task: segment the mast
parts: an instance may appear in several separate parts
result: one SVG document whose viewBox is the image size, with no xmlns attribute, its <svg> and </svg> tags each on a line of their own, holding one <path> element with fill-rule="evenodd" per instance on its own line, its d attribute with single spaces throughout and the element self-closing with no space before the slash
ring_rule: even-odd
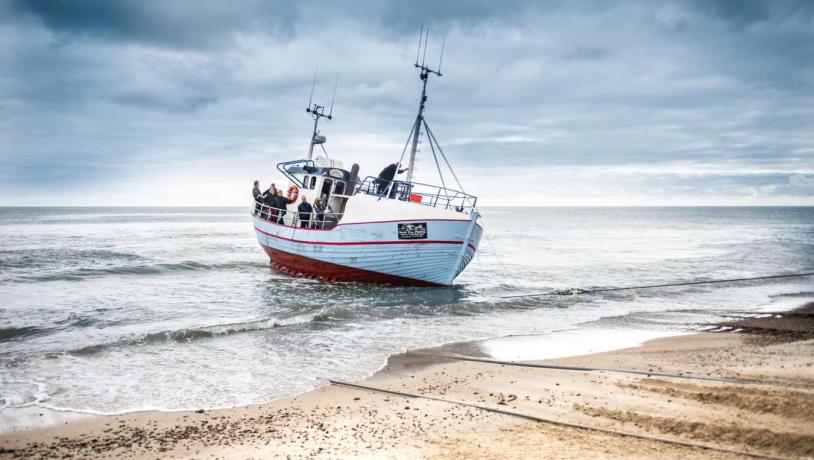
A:
<svg viewBox="0 0 814 460">
<path fill-rule="evenodd" d="M 410 156 L 408 162 L 408 168 L 406 179 L 407 183 L 412 181 L 415 157 L 417 150 L 418 140 L 423 122 L 423 112 L 427 99 L 426 92 L 426 88 L 428 77 L 427 71 L 423 69 L 419 77 L 423 80 L 423 84 L 419 108 L 415 124 L 415 128 L 413 134 Z"/>
<path fill-rule="evenodd" d="M 320 136 L 319 134 L 318 127 L 319 119 L 323 117 L 331 120 L 333 116 L 324 114 L 324 107 L 313 103 L 313 106 L 306 109 L 306 112 L 310 113 L 314 118 L 314 126 L 308 153 L 307 160 L 311 160 L 313 155 L 314 146 L 318 144 L 323 144 L 326 140 L 325 136 Z"/>
<path fill-rule="evenodd" d="M 443 43 L 441 50 L 441 58 L 439 62 L 438 70 L 434 70 L 425 65 L 429 28 L 426 29 L 426 34 L 422 25 L 415 65 L 413 66 L 420 69 L 420 78 L 422 81 L 422 89 L 419 108 L 412 136 L 412 141 L 406 179 L 407 183 L 412 181 L 415 159 L 421 127 L 424 123 L 423 111 L 424 111 L 427 99 L 426 91 L 429 74 L 434 74 L 439 77 L 443 76 L 440 71 L 443 54 Z M 421 53 L 422 39 L 424 47 L 422 61 L 419 66 L 418 59 L 420 53 Z"/>
<path fill-rule="evenodd" d="M 309 113 L 314 119 L 314 125 L 308 152 L 307 159 L 312 161 L 314 146 L 324 144 L 326 141 L 326 137 L 319 134 L 318 125 L 320 118 L 332 119 L 332 113 L 338 81 L 338 75 L 337 73 L 330 109 L 327 115 L 324 111 L 325 107 L 312 102 L 315 83 L 317 75 L 317 70 L 315 70 L 314 78 L 312 84 L 311 96 L 309 98 L 309 102 L 305 112 Z"/>
</svg>

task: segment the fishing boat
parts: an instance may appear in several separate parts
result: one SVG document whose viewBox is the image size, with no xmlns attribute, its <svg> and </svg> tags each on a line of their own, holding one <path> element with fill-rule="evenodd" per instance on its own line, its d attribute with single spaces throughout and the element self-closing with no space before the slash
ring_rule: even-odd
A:
<svg viewBox="0 0 814 460">
<path fill-rule="evenodd" d="M 277 168 L 289 185 L 280 189 L 277 206 L 270 205 L 268 199 L 256 199 L 252 215 L 257 241 L 269 256 L 272 267 L 288 275 L 312 278 L 330 282 L 355 282 L 421 286 L 449 286 L 474 258 L 482 235 L 476 197 L 465 192 L 424 117 L 427 95 L 427 83 L 430 76 L 441 77 L 441 58 L 436 71 L 425 65 L 427 40 L 422 31 L 425 57 L 419 65 L 418 54 L 415 64 L 422 82 L 420 105 L 410 135 L 398 161 L 388 166 L 392 174 L 360 176 L 358 163 L 346 169 L 341 161 L 330 159 L 324 146 L 327 139 L 319 130 L 320 119 L 333 119 L 333 99 L 329 110 L 313 102 L 314 81 L 306 111 L 315 121 L 307 158 L 278 163 Z M 412 181 L 419 139 L 422 135 L 426 136 L 440 179 L 440 184 L 425 184 Z M 441 165 L 452 174 L 457 188 L 448 187 Z M 312 209 L 309 213 L 298 210 L 303 196 Z M 314 155 L 315 146 L 320 147 L 324 155 Z M 392 177 L 407 172 L 405 181 Z M 410 146 L 407 162 L 402 162 Z"/>
</svg>

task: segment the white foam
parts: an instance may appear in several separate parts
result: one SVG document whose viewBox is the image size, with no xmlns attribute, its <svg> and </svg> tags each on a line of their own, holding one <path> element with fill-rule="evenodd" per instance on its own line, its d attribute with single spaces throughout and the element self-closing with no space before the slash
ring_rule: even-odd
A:
<svg viewBox="0 0 814 460">
<path fill-rule="evenodd" d="M 36 405 L 28 405 L 24 407 L 8 408 L 0 412 L 0 433 L 7 433 L 15 431 L 46 427 L 77 420 L 88 418 L 94 416 L 89 414 L 70 411 L 59 411 Z"/>
</svg>

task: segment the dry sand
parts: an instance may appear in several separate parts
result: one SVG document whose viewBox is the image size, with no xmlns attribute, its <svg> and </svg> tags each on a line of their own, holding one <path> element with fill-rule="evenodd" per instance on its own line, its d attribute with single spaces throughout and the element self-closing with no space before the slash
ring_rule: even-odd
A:
<svg viewBox="0 0 814 460">
<path fill-rule="evenodd" d="M 546 363 L 575 366 L 632 369 L 656 373 L 676 373 L 759 381 L 767 384 L 738 384 L 608 372 L 543 369 L 429 357 L 425 353 L 473 352 L 460 347 L 422 350 L 392 357 L 387 367 L 361 384 L 457 401 L 564 422 L 629 433 L 783 457 L 814 458 L 814 304 L 782 317 L 750 321 L 747 333 L 711 333 L 656 339 L 636 348 L 555 360 Z M 19 430 L 0 436 L 0 458 L 279 458 L 596 458 L 743 458 L 745 456 L 530 420 L 444 402 L 404 397 L 330 385 L 299 396 L 262 405 L 202 412 L 151 412 L 69 421 L 57 426 Z"/>
</svg>

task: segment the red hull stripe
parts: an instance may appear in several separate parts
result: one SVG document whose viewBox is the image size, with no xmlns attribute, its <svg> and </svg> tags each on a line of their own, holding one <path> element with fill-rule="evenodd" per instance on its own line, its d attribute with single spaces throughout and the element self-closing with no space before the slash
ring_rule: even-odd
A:
<svg viewBox="0 0 814 460">
<path fill-rule="evenodd" d="M 302 240 L 297 240 L 272 234 L 264 231 L 255 226 L 255 229 L 259 232 L 271 237 L 283 240 L 297 243 L 301 243 L 321 245 L 379 245 L 402 244 L 464 244 L 460 241 L 430 240 L 413 240 L 391 241 L 372 241 L 366 242 L 362 241 L 352 242 L 326 242 Z"/>
<path fill-rule="evenodd" d="M 439 284 L 416 279 L 380 273 L 321 261 L 263 246 L 270 258 L 272 267 L 287 275 L 317 279 L 329 282 L 339 282 L 337 281 L 388 284 L 415 286 L 444 286 Z"/>
<path fill-rule="evenodd" d="M 401 219 L 397 220 L 372 221 L 366 222 L 358 222 L 340 223 L 335 226 L 343 226 L 365 224 L 393 223 L 402 222 L 414 222 L 418 221 L 422 222 L 431 221 L 456 222 L 469 222 L 469 219 Z"/>
</svg>

